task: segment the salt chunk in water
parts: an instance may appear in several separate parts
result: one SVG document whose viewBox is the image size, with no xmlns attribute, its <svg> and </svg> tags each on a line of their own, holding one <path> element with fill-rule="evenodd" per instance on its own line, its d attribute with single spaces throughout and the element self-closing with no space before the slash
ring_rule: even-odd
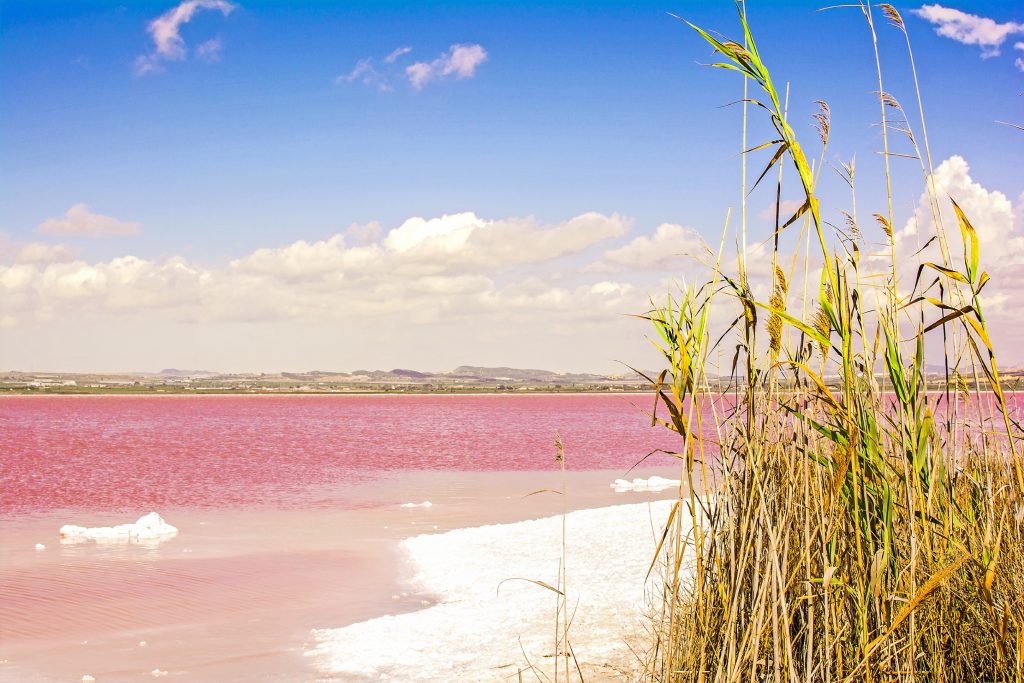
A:
<svg viewBox="0 0 1024 683">
<path fill-rule="evenodd" d="M 175 536 L 178 532 L 177 528 L 168 524 L 157 512 L 151 512 L 141 517 L 134 523 L 128 523 L 110 527 L 85 527 L 74 525 L 65 525 L 60 528 L 61 543 L 76 543 L 92 541 L 104 543 L 133 543 L 143 541 L 161 540 Z"/>
<path fill-rule="evenodd" d="M 631 481 L 623 479 L 616 479 L 611 485 L 615 492 L 619 493 L 633 491 L 651 491 L 655 492 L 674 487 L 678 487 L 682 481 L 669 479 L 655 475 L 647 479 L 637 478 Z"/>
</svg>

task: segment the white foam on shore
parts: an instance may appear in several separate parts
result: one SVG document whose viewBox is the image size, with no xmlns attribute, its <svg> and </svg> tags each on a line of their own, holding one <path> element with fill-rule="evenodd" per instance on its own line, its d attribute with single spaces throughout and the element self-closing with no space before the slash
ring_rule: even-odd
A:
<svg viewBox="0 0 1024 683">
<path fill-rule="evenodd" d="M 464 529 L 406 539 L 401 545 L 414 569 L 413 588 L 436 596 L 437 603 L 416 612 L 380 617 L 341 628 L 314 630 L 315 648 L 307 652 L 322 673 L 345 680 L 444 681 L 515 681 L 517 670 L 527 668 L 527 658 L 551 676 L 556 594 L 526 581 L 504 581 L 516 577 L 556 584 L 561 553 L 562 517 Z M 627 640 L 640 632 L 645 601 L 645 577 L 673 500 L 570 512 L 566 517 L 568 604 L 575 614 L 569 636 L 576 656 L 592 681 L 615 676 L 615 667 L 627 667 L 634 661 Z M 680 512 L 688 519 L 685 505 Z"/>
<path fill-rule="evenodd" d="M 670 488 L 680 486 L 681 480 L 669 479 L 655 475 L 647 479 L 639 478 L 631 480 L 617 479 L 610 485 L 616 493 L 649 491 L 656 492 Z"/>
<path fill-rule="evenodd" d="M 399 507 L 406 508 L 415 508 L 419 507 L 430 508 L 433 504 L 429 501 L 425 501 L 421 503 L 413 503 L 409 502 L 401 504 Z"/>
<path fill-rule="evenodd" d="M 60 528 L 60 542 L 63 544 L 93 541 L 100 543 L 123 543 L 156 542 L 170 538 L 177 535 L 179 529 L 167 523 L 157 512 L 151 512 L 141 517 L 134 523 L 128 523 L 110 527 L 85 527 L 74 525 L 65 525 Z"/>
</svg>

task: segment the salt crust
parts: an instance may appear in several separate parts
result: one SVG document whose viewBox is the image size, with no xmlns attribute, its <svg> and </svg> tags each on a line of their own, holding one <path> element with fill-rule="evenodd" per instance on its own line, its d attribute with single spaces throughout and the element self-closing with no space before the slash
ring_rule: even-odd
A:
<svg viewBox="0 0 1024 683">
<path fill-rule="evenodd" d="M 437 603 L 416 612 L 381 617 L 339 628 L 313 630 L 316 647 L 307 652 L 321 672 L 334 680 L 451 681 L 515 681 L 517 670 L 527 667 L 527 658 L 551 675 L 556 594 L 516 577 L 556 584 L 561 552 L 562 516 L 508 524 L 462 529 L 407 539 L 400 544 L 415 571 L 411 588 L 435 596 Z M 590 681 L 622 678 L 615 669 L 630 666 L 634 660 L 626 640 L 640 632 L 646 596 L 644 579 L 673 500 L 570 512 L 566 517 L 568 605 L 575 613 L 569 640 Z M 689 516 L 685 504 L 679 510 L 688 524 Z"/>
<path fill-rule="evenodd" d="M 615 492 L 618 493 L 634 491 L 638 492 L 645 491 L 650 491 L 655 492 L 678 486 L 682 483 L 680 480 L 669 479 L 655 475 L 647 479 L 637 478 L 632 480 L 616 479 L 611 485 Z"/>
<path fill-rule="evenodd" d="M 99 543 L 141 543 L 158 542 L 177 535 L 178 529 L 164 521 L 162 517 L 154 511 L 141 517 L 134 523 L 128 523 L 110 527 L 85 527 L 74 525 L 65 525 L 60 528 L 60 540 L 62 544 L 95 541 Z"/>
<path fill-rule="evenodd" d="M 399 507 L 406 508 L 415 508 L 419 507 L 430 508 L 433 504 L 429 501 L 425 501 L 421 503 L 413 503 L 409 502 L 401 504 Z"/>
</svg>

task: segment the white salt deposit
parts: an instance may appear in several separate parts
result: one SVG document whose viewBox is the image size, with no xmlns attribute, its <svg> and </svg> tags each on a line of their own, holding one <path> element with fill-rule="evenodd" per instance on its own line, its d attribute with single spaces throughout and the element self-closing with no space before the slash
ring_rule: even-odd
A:
<svg viewBox="0 0 1024 683">
<path fill-rule="evenodd" d="M 533 579 L 556 585 L 561 552 L 562 522 L 561 516 L 510 524 L 478 527 L 410 538 L 401 543 L 413 568 L 415 588 L 437 599 L 431 606 L 415 612 L 380 617 L 341 628 L 314 630 L 316 647 L 307 653 L 324 674 L 349 680 L 452 681 L 515 681 L 517 670 L 527 668 L 527 658 L 551 675 L 556 594 L 527 581 L 506 579 Z M 641 631 L 647 590 L 644 580 L 663 524 L 667 521 L 673 500 L 570 512 L 566 518 L 568 606 L 575 612 L 569 639 L 589 681 L 620 677 L 616 667 L 629 667 L 634 660 L 627 643 Z M 684 519 L 690 519 L 683 505 Z"/>
<path fill-rule="evenodd" d="M 432 507 L 432 503 L 429 501 L 425 501 L 421 503 L 404 503 L 400 505 L 400 507 L 407 508 L 414 508 L 421 507 L 428 508 Z"/>
<path fill-rule="evenodd" d="M 162 517 L 154 511 L 141 517 L 134 523 L 128 523 L 110 527 L 85 527 L 74 525 L 65 525 L 60 528 L 61 543 L 76 543 L 94 541 L 101 543 L 132 543 L 152 541 L 160 541 L 177 535 L 178 529 L 164 521 Z"/>
<path fill-rule="evenodd" d="M 42 551 L 46 549 L 45 545 L 41 543 L 37 543 L 34 547 L 36 551 Z"/>
<path fill-rule="evenodd" d="M 163 677 L 168 675 L 167 671 L 157 668 L 151 671 L 151 675 L 154 677 Z"/>
<path fill-rule="evenodd" d="M 97 680 L 92 676 L 87 674 L 82 676 L 81 681 L 83 683 L 93 683 Z"/>
<path fill-rule="evenodd" d="M 678 486 L 682 483 L 680 480 L 669 479 L 655 475 L 647 479 L 639 478 L 631 480 L 617 479 L 610 485 L 616 493 L 649 491 L 655 492 Z"/>
</svg>

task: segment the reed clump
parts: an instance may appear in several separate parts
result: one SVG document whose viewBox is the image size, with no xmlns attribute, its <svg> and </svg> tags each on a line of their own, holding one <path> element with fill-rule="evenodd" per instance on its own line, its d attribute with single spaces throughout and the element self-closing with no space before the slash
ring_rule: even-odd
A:
<svg viewBox="0 0 1024 683">
<path fill-rule="evenodd" d="M 831 127 L 827 104 L 816 115 L 818 155 L 812 160 L 788 121 L 786 106 L 751 33 L 744 5 L 738 4 L 740 36 L 732 41 L 690 25 L 714 50 L 719 67 L 744 78 L 744 126 L 767 123 L 772 140 L 744 151 L 771 155 L 756 184 L 776 175 L 776 199 L 784 182 L 796 185 L 802 204 L 792 216 L 777 216 L 770 269 L 750 272 L 744 208 L 736 241 L 741 246 L 735 268 L 723 265 L 725 234 L 707 282 L 689 287 L 647 312 L 667 367 L 651 381 L 657 396 L 652 422 L 679 434 L 683 478 L 689 491 L 707 494 L 679 498 L 661 545 L 664 586 L 645 675 L 650 681 L 1024 681 L 1024 471 L 1012 395 L 1004 390 L 981 294 L 989 280 L 972 220 L 935 184 L 922 107 L 914 125 L 896 98 L 882 87 L 883 70 L 875 47 L 885 176 L 884 201 L 867 226 L 858 220 L 854 163 L 835 169 L 850 191 L 850 205 L 825 212 L 818 194 Z M 919 163 L 932 219 L 931 236 L 919 256 L 907 253 L 895 229 L 889 162 Z M 917 81 L 905 23 L 894 7 L 860 4 L 859 12 L 874 46 L 882 29 L 905 42 Z M 718 368 L 731 381 L 726 397 L 707 369 L 722 355 Z M 825 215 L 840 215 L 836 226 L 825 222 Z M 725 326 L 715 320 L 730 309 Z"/>
</svg>

